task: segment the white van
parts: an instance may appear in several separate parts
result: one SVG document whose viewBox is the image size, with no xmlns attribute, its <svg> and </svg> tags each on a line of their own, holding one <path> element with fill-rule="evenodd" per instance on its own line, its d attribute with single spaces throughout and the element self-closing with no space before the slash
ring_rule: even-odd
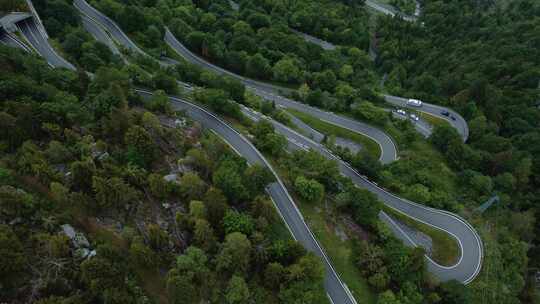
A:
<svg viewBox="0 0 540 304">
<path fill-rule="evenodd" d="M 421 107 L 422 105 L 422 101 L 415 99 L 408 99 L 407 104 L 408 106 Z"/>
</svg>

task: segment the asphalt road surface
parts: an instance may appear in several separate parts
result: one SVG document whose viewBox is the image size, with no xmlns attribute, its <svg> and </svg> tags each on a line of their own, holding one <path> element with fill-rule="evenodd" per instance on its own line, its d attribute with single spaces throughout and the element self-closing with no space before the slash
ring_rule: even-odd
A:
<svg viewBox="0 0 540 304">
<path fill-rule="evenodd" d="M 117 24 L 108 17 L 91 6 L 87 2 L 83 0 L 74 0 L 73 5 L 80 11 L 88 17 L 101 25 L 106 28 L 109 33 L 113 36 L 114 40 L 118 41 L 122 45 L 127 49 L 133 52 L 145 55 L 147 54 L 143 51 L 134 43 L 129 38 L 120 28 Z"/>
<path fill-rule="evenodd" d="M 451 267 L 443 267 L 428 258 L 428 268 L 442 280 L 456 279 L 466 284 L 473 280 L 480 270 L 483 253 L 482 243 L 475 230 L 465 221 L 454 214 L 425 207 L 395 196 L 367 180 L 347 164 L 339 160 L 339 164 L 342 174 L 350 177 L 357 185 L 374 193 L 387 205 L 415 219 L 437 228 L 445 231 L 455 237 L 459 244 L 462 252 L 459 262 Z M 334 303 L 353 303 L 354 300 L 335 272 L 326 256 L 313 236 L 284 186 L 276 175 L 278 182 L 269 185 L 268 191 L 294 237 L 300 241 L 305 247 L 323 257 L 328 271 L 325 280 L 325 284 L 329 296 Z M 176 108 L 186 110 L 191 117 L 217 133 L 251 163 L 260 163 L 272 169 L 261 154 L 245 138 L 214 115 L 202 109 L 183 100 L 171 98 Z M 303 149 L 314 149 L 329 158 L 336 159 L 326 148 L 286 127 L 276 127 L 276 131 L 283 134 L 295 145 Z M 145 92 L 139 92 L 147 96 L 152 94 Z M 401 237 L 406 240 L 407 236 L 403 233 Z"/>
<path fill-rule="evenodd" d="M 295 239 L 301 243 L 305 248 L 321 257 L 327 270 L 324 282 L 326 290 L 328 295 L 334 303 L 347 303 L 352 304 L 356 302 L 331 265 L 331 264 L 306 224 L 302 216 L 285 187 L 271 166 L 255 147 L 243 136 L 219 118 L 206 110 L 185 100 L 174 97 L 170 97 L 173 107 L 177 110 L 184 110 L 194 120 L 199 122 L 205 127 L 215 132 L 229 144 L 237 153 L 245 158 L 251 164 L 260 164 L 270 169 L 273 173 L 277 181 L 268 185 L 267 190 L 278 210 Z M 137 90 L 137 92 L 146 98 L 150 98 L 152 93 L 142 90 Z"/>
<path fill-rule="evenodd" d="M 396 112 L 395 110 L 387 109 L 387 111 L 391 111 L 394 118 L 405 120 L 410 120 L 411 122 L 414 126 L 417 131 L 422 135 L 427 138 L 428 137 L 432 134 L 433 128 L 430 124 L 421 118 L 417 121 L 412 120 L 408 115 L 411 113 L 406 113 L 406 115 L 401 114 Z"/>
<path fill-rule="evenodd" d="M 282 107 L 294 109 L 311 115 L 329 123 L 360 133 L 374 140 L 379 145 L 381 152 L 380 162 L 385 163 L 389 163 L 397 159 L 397 148 L 391 137 L 381 130 L 359 121 L 315 108 L 310 106 L 281 96 L 279 92 L 287 91 L 288 89 L 252 80 L 241 76 L 221 68 L 199 57 L 191 52 L 176 39 L 168 29 L 166 31 L 165 40 L 168 44 L 187 60 L 204 68 L 215 71 L 220 74 L 228 75 L 237 79 L 244 83 L 248 89 L 267 100 L 273 101 L 278 105 Z"/>
<path fill-rule="evenodd" d="M 18 28 L 23 35 L 32 46 L 40 55 L 46 59 L 49 64 L 56 68 L 66 68 L 72 70 L 76 70 L 76 68 L 70 63 L 61 57 L 53 48 L 49 43 L 47 39 L 43 37 L 36 24 L 34 18 L 30 18 L 21 21 L 17 23 Z"/>
<path fill-rule="evenodd" d="M 31 51 L 25 44 L 21 42 L 15 37 L 8 33 L 2 29 L 0 29 L 0 43 L 4 44 L 4 45 L 24 50 L 26 52 L 31 52 Z"/>
<path fill-rule="evenodd" d="M 452 213 L 427 207 L 398 197 L 379 187 L 360 174 L 348 164 L 332 154 L 328 149 L 319 143 L 304 136 L 284 125 L 273 120 L 268 119 L 274 126 L 276 132 L 285 136 L 289 142 L 289 147 L 305 150 L 313 149 L 329 159 L 337 161 L 341 174 L 350 178 L 357 186 L 373 193 L 386 205 L 418 221 L 448 233 L 458 242 L 461 252 L 460 258 L 455 265 L 448 267 L 440 265 L 427 256 L 427 266 L 429 271 L 442 281 L 455 280 L 468 284 L 477 276 L 481 268 L 483 257 L 483 244 L 475 229 L 463 219 Z M 395 235 L 404 241 L 406 245 L 416 246 L 413 240 L 382 211 L 379 218 L 389 224 Z M 256 121 L 267 118 L 258 113 L 243 107 L 242 111 L 249 118 Z"/>
<path fill-rule="evenodd" d="M 404 108 L 408 108 L 412 109 L 432 115 L 445 120 L 449 122 L 451 126 L 455 128 L 461 136 L 466 143 L 469 135 L 469 130 L 468 125 L 465 119 L 459 114 L 451 109 L 444 107 L 423 102 L 421 107 L 408 106 L 406 103 L 408 99 L 400 97 L 388 95 L 384 95 L 385 100 L 389 103 Z M 445 111 L 449 113 L 449 116 L 446 116 L 441 113 L 445 112 Z"/>
<path fill-rule="evenodd" d="M 383 4 L 376 1 L 370 0 L 366 0 L 365 5 L 383 14 L 392 16 L 400 15 L 403 20 L 411 22 L 416 21 L 417 17 L 415 16 L 409 16 L 400 12 L 395 8 L 392 6 Z M 417 10 L 419 14 L 419 10 L 417 9 Z"/>
<path fill-rule="evenodd" d="M 92 19 L 86 15 L 82 13 L 80 14 L 82 21 L 83 26 L 96 40 L 105 44 L 111 51 L 114 54 L 120 55 L 120 51 L 116 46 L 114 42 L 104 29 Z"/>
<path fill-rule="evenodd" d="M 348 289 L 341 280 L 324 252 L 309 229 L 297 207 L 278 176 L 270 165 L 266 160 L 251 143 L 240 134 L 216 116 L 205 110 L 182 99 L 171 97 L 171 101 L 176 109 L 181 110 L 185 110 L 191 118 L 199 122 L 204 126 L 214 131 L 230 145 L 239 154 L 245 158 L 251 164 L 259 163 L 269 168 L 274 174 L 277 181 L 267 186 L 267 190 L 280 214 L 294 238 L 302 244 L 307 249 L 321 257 L 327 271 L 325 276 L 324 283 L 327 294 L 333 303 L 337 303 L 356 304 L 356 302 Z M 152 93 L 141 90 L 137 92 L 147 99 Z M 39 53 L 48 60 L 54 59 L 53 55 L 46 53 Z M 43 40 L 38 30 L 35 35 Z M 22 28 L 28 29 L 25 24 Z M 43 56 L 47 54 L 50 56 Z"/>
<path fill-rule="evenodd" d="M 318 45 L 325 50 L 335 50 L 336 46 L 335 45 L 331 43 L 318 38 L 302 32 L 295 30 L 291 28 L 291 31 L 300 36 L 305 40 L 308 42 Z"/>
</svg>

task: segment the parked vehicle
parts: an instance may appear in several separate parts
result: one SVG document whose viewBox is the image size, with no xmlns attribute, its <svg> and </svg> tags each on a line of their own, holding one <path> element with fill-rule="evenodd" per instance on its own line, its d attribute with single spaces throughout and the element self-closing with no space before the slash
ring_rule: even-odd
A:
<svg viewBox="0 0 540 304">
<path fill-rule="evenodd" d="M 411 120 L 416 121 L 420 120 L 419 119 L 419 118 L 418 116 L 414 114 L 410 114 L 410 116 L 409 116 Z"/>
<path fill-rule="evenodd" d="M 415 99 L 410 99 L 407 101 L 407 105 L 417 107 L 421 107 L 422 105 L 422 101 Z"/>
<path fill-rule="evenodd" d="M 399 114 L 406 116 L 407 114 L 407 112 L 406 111 L 402 109 L 398 109 L 396 112 Z"/>
</svg>

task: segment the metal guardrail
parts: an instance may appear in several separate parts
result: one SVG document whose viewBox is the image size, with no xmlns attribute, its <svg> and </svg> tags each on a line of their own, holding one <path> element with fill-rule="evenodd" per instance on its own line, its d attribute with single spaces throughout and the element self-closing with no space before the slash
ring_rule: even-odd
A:
<svg viewBox="0 0 540 304">
<path fill-rule="evenodd" d="M 26 0 L 26 2 L 32 14 L 37 21 L 39 26 L 38 27 L 43 36 L 47 39 L 49 38 L 49 37 L 41 20 L 31 0 Z"/>
</svg>

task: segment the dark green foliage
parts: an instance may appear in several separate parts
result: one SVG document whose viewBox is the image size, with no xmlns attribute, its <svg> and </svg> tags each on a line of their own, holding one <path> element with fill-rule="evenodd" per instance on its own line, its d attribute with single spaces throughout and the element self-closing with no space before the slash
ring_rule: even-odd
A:
<svg viewBox="0 0 540 304">
<path fill-rule="evenodd" d="M 241 171 L 238 164 L 232 160 L 226 160 L 222 162 L 222 163 L 213 174 L 213 183 L 227 196 L 229 200 L 233 201 L 237 201 L 245 198 L 248 193 L 246 188 L 243 183 L 242 178 Z"/>
<path fill-rule="evenodd" d="M 99 68 L 91 81 L 83 74 L 50 69 L 41 61 L 0 46 L 0 65 L 5 68 L 0 75 L 1 126 L 6 132 L 0 134 L 0 222 L 11 225 L 0 225 L 0 298 L 8 302 L 65 303 L 156 303 L 164 300 L 170 303 L 243 303 L 248 300 L 276 303 L 282 290 L 294 290 L 293 284 L 304 285 L 305 299 L 326 299 L 318 272 L 323 266 L 319 259 L 303 259 L 307 253 L 298 243 L 288 244 L 277 254 L 275 243 L 286 243 L 281 236 L 272 232 L 282 230 L 273 205 L 264 192 L 266 185 L 274 180 L 272 174 L 261 166 L 248 166 L 245 160 L 237 156 L 219 139 L 202 131 L 199 125 L 187 119 L 186 127 L 164 128 L 160 119 L 173 120 L 184 116 L 170 111 L 168 99 L 161 91 L 152 99 L 144 101 L 133 93 L 132 86 L 137 69 Z M 243 99 L 244 87 L 237 82 L 204 74 L 201 79 L 220 89 L 218 96 L 234 106 L 228 98 Z M 90 241 L 88 250 L 97 249 L 96 256 L 82 258 L 83 250 L 78 250 L 62 232 L 62 224 L 70 224 Z M 283 261 L 283 279 L 278 286 L 266 287 L 262 280 L 262 271 L 270 262 L 278 266 Z M 66 46 L 76 55 L 88 42 L 78 41 L 73 34 Z M 172 83 L 171 78 L 160 75 L 154 84 L 165 89 Z M 163 179 L 170 171 L 178 176 L 169 182 Z M 152 114 L 139 105 L 160 113 Z M 80 52 L 82 62 L 87 52 Z M 227 201 L 234 203 L 234 209 L 230 208 Z M 209 98 L 210 103 L 221 101 Z"/>
<path fill-rule="evenodd" d="M 355 187 L 351 187 L 347 191 L 339 193 L 336 197 L 336 202 L 339 208 L 343 208 L 346 210 L 351 210 L 354 219 L 358 223 L 364 226 L 374 228 L 377 221 L 381 206 L 380 202 L 374 194 L 366 190 Z"/>
<path fill-rule="evenodd" d="M 149 165 L 155 159 L 157 151 L 155 144 L 152 139 L 151 135 L 143 128 L 139 126 L 134 126 L 127 130 L 126 134 L 124 139 L 129 151 L 140 158 L 144 165 Z M 135 161 L 134 164 L 138 164 Z"/>
<path fill-rule="evenodd" d="M 244 173 L 247 186 L 249 192 L 251 197 L 255 197 L 256 195 L 264 193 L 266 186 L 270 183 L 274 181 L 274 177 L 269 169 L 258 164 L 254 164 L 256 165 L 251 166 L 246 169 Z"/>
<path fill-rule="evenodd" d="M 5 12 L 12 11 L 22 11 L 23 6 L 24 8 L 25 2 L 22 0 L 6 0 L 5 2 L 4 0 L 0 6 L 0 11 L 7 11 Z"/>
<path fill-rule="evenodd" d="M 453 304 L 462 303 L 464 304 L 471 303 L 470 291 L 464 286 L 458 282 L 454 281 L 449 281 L 441 284 L 441 296 L 442 300 L 441 303 L 446 304 Z"/>
<path fill-rule="evenodd" d="M 18 238 L 9 226 L 0 225 L 0 286 L 3 286 L 0 290 L 0 297 L 10 297 L 10 292 L 21 280 L 21 275 L 23 275 L 26 267 L 26 257 L 21 243 Z"/>
<path fill-rule="evenodd" d="M 179 91 L 178 86 L 176 79 L 172 76 L 171 76 L 169 72 L 164 70 L 161 70 L 155 74 L 152 79 L 154 88 L 165 91 L 167 94 L 172 95 L 178 94 Z"/>
<path fill-rule="evenodd" d="M 254 223 L 252 218 L 248 215 L 240 213 L 233 211 L 228 211 L 225 215 L 223 219 L 224 230 L 226 234 L 236 232 L 240 232 L 248 236 L 251 235 L 254 229 Z"/>
<path fill-rule="evenodd" d="M 41 1 L 35 4 L 37 10 L 43 20 L 45 26 L 52 37 L 58 39 L 63 49 L 67 56 L 68 61 L 76 63 L 82 67 L 87 71 L 94 72 L 101 66 L 117 66 L 121 64 L 119 57 L 114 55 L 107 46 L 95 40 L 87 31 L 83 29 L 81 19 L 76 9 L 69 0 L 55 0 L 53 1 Z"/>
<path fill-rule="evenodd" d="M 238 104 L 230 100 L 225 92 L 225 91 L 217 89 L 200 89 L 195 92 L 195 99 L 199 102 L 208 105 L 209 108 L 218 113 L 222 113 L 234 118 L 242 119 L 242 114 Z"/>
<path fill-rule="evenodd" d="M 324 186 L 315 180 L 310 179 L 306 179 L 304 176 L 300 175 L 295 179 L 294 183 L 295 189 L 302 198 L 309 202 L 314 203 L 320 203 L 324 196 Z"/>
<path fill-rule="evenodd" d="M 255 138 L 255 145 L 261 150 L 269 153 L 274 156 L 278 156 L 282 154 L 286 146 L 287 142 L 286 138 L 281 135 L 274 132 L 274 128 L 272 124 L 268 121 L 262 118 L 255 126 L 253 131 Z"/>
</svg>

